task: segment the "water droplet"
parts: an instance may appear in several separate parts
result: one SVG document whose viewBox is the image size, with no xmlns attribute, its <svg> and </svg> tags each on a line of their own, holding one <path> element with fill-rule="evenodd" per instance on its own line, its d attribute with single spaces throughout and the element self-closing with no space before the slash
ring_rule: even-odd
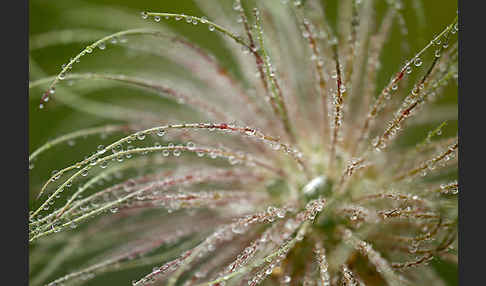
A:
<svg viewBox="0 0 486 286">
<path fill-rule="evenodd" d="M 414 61 L 414 65 L 418 67 L 422 65 L 422 60 L 419 58 L 415 58 Z"/>
<path fill-rule="evenodd" d="M 123 151 L 122 148 L 123 147 L 119 144 L 115 145 L 112 149 L 112 151 L 114 154 L 119 152 Z"/>
<path fill-rule="evenodd" d="M 190 150 L 194 150 L 196 146 L 195 143 L 194 143 L 190 141 L 190 142 L 187 143 L 187 148 Z"/>
<path fill-rule="evenodd" d="M 155 16 L 154 19 L 155 22 L 160 22 L 161 21 L 161 17 L 159 16 Z"/>
<path fill-rule="evenodd" d="M 103 145 L 99 145 L 97 148 L 98 151 L 97 152 L 98 154 L 102 154 L 106 152 L 105 147 Z"/>
<path fill-rule="evenodd" d="M 181 149 L 179 149 L 179 147 L 182 147 L 182 145 L 179 145 L 177 146 L 178 148 L 173 150 L 173 155 L 177 157 L 181 155 Z"/>
<path fill-rule="evenodd" d="M 56 176 L 55 175 L 60 171 L 56 170 L 54 170 L 51 172 L 51 176 L 54 176 L 52 180 L 54 181 L 60 178 L 60 174 Z"/>
<path fill-rule="evenodd" d="M 255 129 L 247 128 L 246 127 L 245 133 L 246 135 L 251 136 L 255 135 L 256 131 Z"/>
<path fill-rule="evenodd" d="M 142 14 L 141 15 L 142 19 L 147 19 L 148 17 L 148 13 L 144 11 L 140 13 Z"/>
<path fill-rule="evenodd" d="M 136 135 L 139 140 L 144 140 L 146 136 L 145 133 L 141 132 L 138 132 L 140 133 L 136 133 L 138 134 Z"/>
<path fill-rule="evenodd" d="M 163 129 L 158 129 L 156 135 L 157 133 L 157 136 L 161 137 L 165 135 L 165 130 Z"/>
<path fill-rule="evenodd" d="M 87 47 L 86 50 L 87 53 L 92 53 L 92 51 L 93 51 L 91 47 Z"/>
<path fill-rule="evenodd" d="M 108 165 L 108 161 L 103 161 L 100 163 L 100 167 L 104 169 L 105 167 L 106 169 Z"/>
<path fill-rule="evenodd" d="M 128 153 L 126 154 L 125 155 L 126 158 L 130 158 L 134 155 L 132 153 Z M 127 151 L 133 150 L 134 148 L 135 147 L 130 145 L 128 146 L 127 147 Z"/>
<path fill-rule="evenodd" d="M 209 25 L 209 31 L 214 31 L 215 29 L 216 28 L 212 25 Z"/>
<path fill-rule="evenodd" d="M 419 93 L 419 88 L 418 87 L 414 87 L 412 90 L 412 95 L 417 96 Z"/>
<path fill-rule="evenodd" d="M 103 43 L 98 44 L 98 48 L 101 50 L 105 50 L 106 48 L 106 44 L 102 42 Z"/>
</svg>

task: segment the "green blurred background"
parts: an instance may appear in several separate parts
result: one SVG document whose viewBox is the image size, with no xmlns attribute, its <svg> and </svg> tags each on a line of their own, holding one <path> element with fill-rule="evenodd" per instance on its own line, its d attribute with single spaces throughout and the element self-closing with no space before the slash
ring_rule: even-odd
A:
<svg viewBox="0 0 486 286">
<path fill-rule="evenodd" d="M 141 20 L 140 11 L 183 13 L 187 15 L 204 16 L 194 1 L 184 0 L 172 1 L 138 0 L 94 0 L 80 1 L 76 0 L 62 1 L 29 0 L 29 36 L 31 41 L 46 33 L 59 30 L 80 29 L 98 30 L 101 36 L 126 29 L 167 25 L 214 55 L 235 75 L 240 72 L 223 44 L 219 34 L 209 32 L 207 27 L 187 25 L 183 23 L 172 21 L 157 23 Z M 385 47 L 381 59 L 384 63 L 378 78 L 378 89 L 382 87 L 403 63 L 429 42 L 431 38 L 449 24 L 456 15 L 457 5 L 456 0 L 436 1 L 428 1 L 404 0 L 404 17 L 408 30 L 408 36 L 401 35 L 398 25 L 394 24 L 392 34 Z M 48 140 L 75 130 L 118 121 L 86 114 L 63 104 L 54 99 L 44 111 L 38 109 L 42 88 L 33 88 L 30 95 L 29 116 L 29 144 L 30 152 Z M 125 68 L 129 71 L 135 71 L 141 67 L 151 69 L 164 69 L 168 72 L 178 72 L 161 59 L 148 63 L 148 58 L 128 56 L 122 47 L 109 47 L 106 51 L 86 57 L 73 68 L 73 72 L 105 71 L 115 72 Z M 96 138 L 74 146 L 61 146 L 43 154 L 29 174 L 31 189 L 31 197 L 42 182 L 48 178 L 53 170 L 60 169 L 69 163 L 83 158 L 95 149 L 97 144 Z M 63 45 L 51 45 L 31 51 L 30 80 L 37 80 L 46 76 L 56 75 L 60 71 L 60 67 L 92 41 Z M 444 131 L 444 136 L 456 136 L 457 129 L 457 85 L 451 84 L 434 104 L 446 111 L 445 118 L 450 119 Z M 131 105 L 136 96 L 144 92 L 121 88 L 110 88 L 108 96 L 103 88 L 82 95 L 107 103 L 113 99 L 113 93 L 117 96 L 116 103 Z M 400 139 L 400 144 L 417 141 L 425 137 L 427 131 L 439 125 L 443 121 L 439 119 L 405 132 Z M 457 285 L 457 268 L 442 262 L 434 261 L 442 275 L 448 278 L 449 285 Z M 335 24 L 338 0 L 322 1 L 327 8 L 327 15 L 331 24 Z M 147 94 L 148 107 L 156 110 L 158 105 L 170 105 L 174 103 Z M 384 0 L 376 0 L 376 15 L 380 18 L 386 6 Z M 214 2 L 214 5 L 232 5 L 230 0 L 202 0 Z M 103 285 L 124 285 L 125 277 L 120 277 L 119 281 L 107 282 Z M 403 50 L 404 41 L 409 45 L 409 52 Z M 89 8 L 97 12 L 90 15 Z M 255 1 L 248 1 L 250 7 Z"/>
</svg>

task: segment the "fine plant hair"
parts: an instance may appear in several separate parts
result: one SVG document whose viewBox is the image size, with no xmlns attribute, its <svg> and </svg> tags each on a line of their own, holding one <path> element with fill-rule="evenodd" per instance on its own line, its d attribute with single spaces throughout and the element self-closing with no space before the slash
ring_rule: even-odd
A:
<svg viewBox="0 0 486 286">
<path fill-rule="evenodd" d="M 416 14 L 418 25 L 426 23 L 419 0 L 405 8 L 401 0 L 386 0 L 384 14 L 374 11 L 378 1 L 339 1 L 336 25 L 322 0 L 247 1 L 201 1 L 197 4 L 205 16 L 151 10 L 133 16 L 122 9 L 89 4 L 69 16 L 74 18 L 88 16 L 116 29 L 124 28 L 113 33 L 87 28 L 57 30 L 30 37 L 31 53 L 56 45 L 82 45 L 56 74 L 48 75 L 30 56 L 29 96 L 41 118 L 63 105 L 90 118 L 103 118 L 102 124 L 72 122 L 73 128 L 31 149 L 29 157 L 29 176 L 50 175 L 30 183 L 29 241 L 30 285 L 109 285 L 107 281 L 124 285 L 450 285 L 439 265 L 452 265 L 457 272 L 457 242 L 458 204 L 457 159 L 458 139 L 454 124 L 457 114 L 445 114 L 435 102 L 452 89 L 457 98 L 458 58 L 458 16 L 443 25 L 431 39 L 420 39 L 420 49 L 414 50 L 407 44 L 408 24 L 403 18 L 407 8 Z M 225 55 L 219 55 L 171 27 L 197 28 L 217 37 Z M 403 62 L 396 65 L 382 60 L 393 34 L 404 41 L 392 54 Z M 112 69 L 104 58 L 114 49 L 126 53 Z M 42 162 L 55 153 L 65 165 Z M 168 72 L 158 71 L 159 59 L 167 65 Z M 226 55 L 234 61 L 234 69 L 227 63 Z M 71 125 L 68 116 L 59 125 Z M 91 70 L 90 58 L 99 64 Z"/>
</svg>

